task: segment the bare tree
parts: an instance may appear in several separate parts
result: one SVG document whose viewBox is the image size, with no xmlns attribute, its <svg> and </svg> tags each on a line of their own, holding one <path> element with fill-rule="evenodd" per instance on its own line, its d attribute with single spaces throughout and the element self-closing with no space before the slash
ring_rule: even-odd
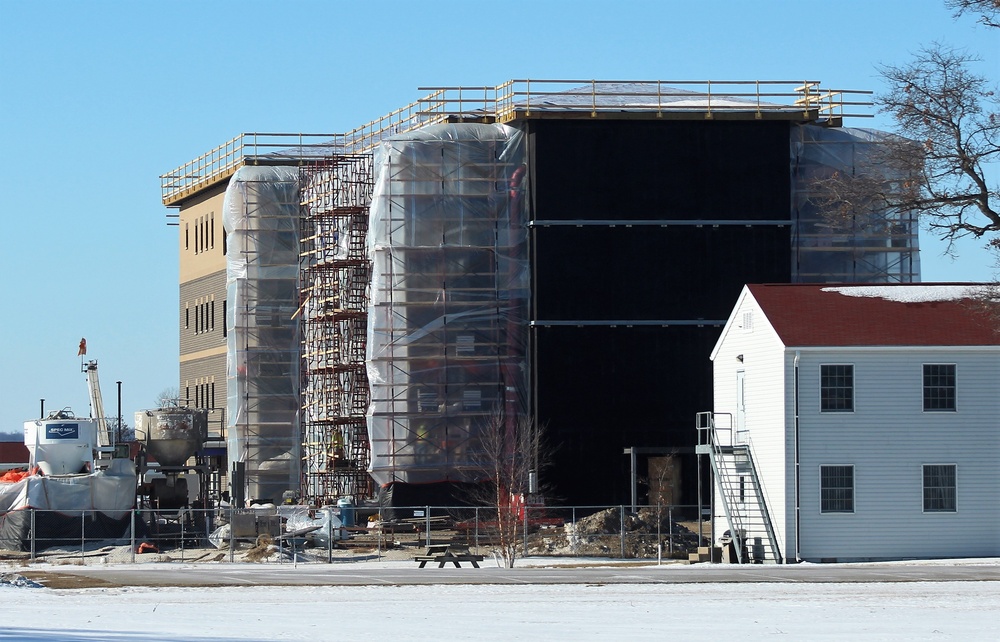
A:
<svg viewBox="0 0 1000 642">
<path fill-rule="evenodd" d="M 116 442 L 126 442 L 135 440 L 135 429 L 128 424 L 123 418 L 120 424 L 118 417 L 106 417 L 105 421 L 108 428 L 115 436 Z"/>
<path fill-rule="evenodd" d="M 1000 28 L 1000 0 L 946 0 L 945 4 L 954 11 L 954 17 L 958 18 L 967 13 L 978 14 L 978 21 L 985 26 L 995 28 Z"/>
<path fill-rule="evenodd" d="M 501 407 L 496 409 L 478 426 L 479 455 L 476 462 L 484 479 L 473 491 L 475 502 L 489 505 L 496 513 L 496 539 L 494 553 L 505 568 L 512 568 L 526 544 L 521 538 L 527 517 L 527 503 L 531 494 L 540 492 L 531 485 L 537 481 L 539 471 L 547 465 L 549 452 L 545 444 L 543 429 L 535 425 L 531 417 L 509 417 Z"/>
<path fill-rule="evenodd" d="M 993 243 L 1000 234 L 1000 187 L 987 178 L 986 166 L 1000 159 L 1000 101 L 986 78 L 973 72 L 970 66 L 979 60 L 966 52 L 937 43 L 921 50 L 911 62 L 900 66 L 883 65 L 879 70 L 888 85 L 887 91 L 876 96 L 876 104 L 895 121 L 898 135 L 889 135 L 873 147 L 868 158 L 862 159 L 862 172 L 839 172 L 817 182 L 818 201 L 833 225 L 863 225 L 897 218 L 906 213 L 916 214 L 928 228 L 950 242 L 969 235 Z"/>
<path fill-rule="evenodd" d="M 166 387 L 157 396 L 156 402 L 158 406 L 162 408 L 169 407 L 174 407 L 183 405 L 180 398 L 180 393 L 177 387 Z"/>
</svg>

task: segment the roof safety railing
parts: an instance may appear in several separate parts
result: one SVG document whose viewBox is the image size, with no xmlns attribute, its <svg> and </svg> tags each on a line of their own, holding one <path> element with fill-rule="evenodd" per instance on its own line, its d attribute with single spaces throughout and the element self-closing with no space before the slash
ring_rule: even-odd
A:
<svg viewBox="0 0 1000 642">
<path fill-rule="evenodd" d="M 870 91 L 823 89 L 818 81 L 751 80 L 747 81 L 675 80 L 637 81 L 623 80 L 544 80 L 514 79 L 495 86 L 418 87 L 430 93 L 379 118 L 341 134 L 300 134 L 244 133 L 160 177 L 162 202 L 173 205 L 188 195 L 234 173 L 240 165 L 265 159 L 278 162 L 294 162 L 338 154 L 367 153 L 388 137 L 417 130 L 428 125 L 457 120 L 506 123 L 520 117 L 531 118 L 545 112 L 589 114 L 593 118 L 602 113 L 645 112 L 660 117 L 668 113 L 702 114 L 707 120 L 723 113 L 748 113 L 759 119 L 770 113 L 788 114 L 819 122 L 835 122 L 847 117 L 869 117 L 865 110 L 872 106 Z"/>
</svg>

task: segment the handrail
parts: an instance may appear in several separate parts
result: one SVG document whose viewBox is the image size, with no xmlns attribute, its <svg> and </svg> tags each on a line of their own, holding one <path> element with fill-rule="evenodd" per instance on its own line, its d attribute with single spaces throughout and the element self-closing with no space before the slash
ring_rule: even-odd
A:
<svg viewBox="0 0 1000 642">
<path fill-rule="evenodd" d="M 383 139 L 454 119 L 506 123 L 520 117 L 532 118 L 543 112 L 583 113 L 595 117 L 602 113 L 643 112 L 660 117 L 665 113 L 703 113 L 707 120 L 721 113 L 749 113 L 760 119 L 765 113 L 782 114 L 817 122 L 833 122 L 848 117 L 870 117 L 864 110 L 872 106 L 871 91 L 826 89 L 816 80 L 653 80 L 548 80 L 512 79 L 495 86 L 453 86 L 417 88 L 431 93 L 378 118 L 341 134 L 243 133 L 160 177 L 162 202 L 169 205 L 235 172 L 242 164 L 262 160 L 289 163 L 338 154 L 370 153 Z"/>
</svg>

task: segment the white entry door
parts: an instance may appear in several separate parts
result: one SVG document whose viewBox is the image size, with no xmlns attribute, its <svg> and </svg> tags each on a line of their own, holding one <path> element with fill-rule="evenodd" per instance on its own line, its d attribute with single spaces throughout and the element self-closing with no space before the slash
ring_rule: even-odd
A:
<svg viewBox="0 0 1000 642">
<path fill-rule="evenodd" d="M 745 370 L 738 370 L 737 373 L 736 407 L 734 443 L 739 444 L 746 443 L 746 405 Z"/>
</svg>

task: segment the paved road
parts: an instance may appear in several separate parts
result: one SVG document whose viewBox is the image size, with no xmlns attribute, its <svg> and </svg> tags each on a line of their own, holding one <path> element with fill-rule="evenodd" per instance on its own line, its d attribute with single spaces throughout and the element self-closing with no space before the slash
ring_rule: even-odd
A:
<svg viewBox="0 0 1000 642">
<path fill-rule="evenodd" d="M 324 565 L 213 565 L 200 566 L 98 567 L 69 567 L 50 570 L 24 570 L 22 574 L 45 584 L 46 577 L 71 575 L 105 585 L 141 586 L 311 586 L 465 584 L 611 584 L 740 583 L 767 582 L 804 583 L 1000 581 L 1000 566 L 967 564 L 959 565 L 932 564 L 751 566 L 705 565 L 692 566 L 672 565 L 641 567 L 569 567 L 547 568 L 529 567 L 510 569 L 490 568 L 388 568 L 362 564 Z"/>
</svg>

